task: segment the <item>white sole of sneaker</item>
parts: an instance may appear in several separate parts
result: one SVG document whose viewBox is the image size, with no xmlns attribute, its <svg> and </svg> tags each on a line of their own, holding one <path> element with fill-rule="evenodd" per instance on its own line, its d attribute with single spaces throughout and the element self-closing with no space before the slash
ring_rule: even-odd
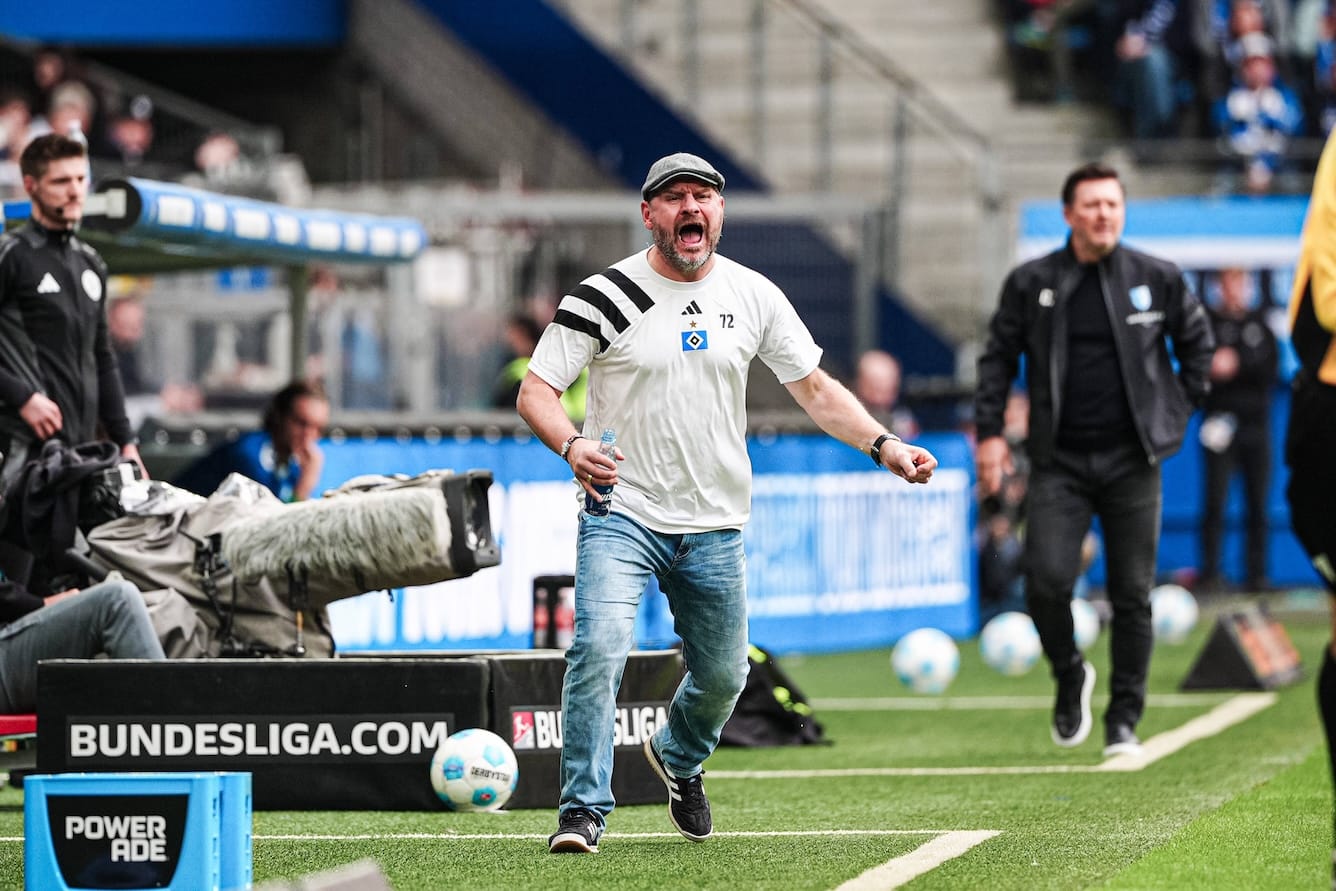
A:
<svg viewBox="0 0 1336 891">
<path fill-rule="evenodd" d="M 1069 748 L 1078 746 L 1084 742 L 1088 737 L 1093 724 L 1092 715 L 1090 704 L 1096 677 L 1093 666 L 1087 662 L 1083 662 L 1084 675 L 1080 697 L 1081 709 L 1081 720 L 1076 732 L 1070 737 L 1065 738 L 1059 735 L 1055 727 L 1050 724 L 1051 736 L 1054 743 L 1060 747 Z"/>
<path fill-rule="evenodd" d="M 1120 755 L 1139 756 L 1144 755 L 1144 750 L 1140 743 L 1128 742 L 1122 742 L 1108 745 L 1104 747 L 1103 754 L 1106 758 Z"/>
<path fill-rule="evenodd" d="M 599 848 L 596 844 L 591 846 L 584 837 L 576 833 L 565 833 L 554 835 L 550 841 L 549 853 L 597 853 Z"/>
<path fill-rule="evenodd" d="M 673 783 L 652 747 L 652 737 L 647 737 L 644 742 L 643 749 L 646 758 L 656 774 L 665 785 L 670 797 L 669 810 L 669 818 L 673 825 L 682 836 L 694 842 L 701 842 L 708 838 L 710 834 L 700 835 L 689 833 L 679 825 L 672 812 L 671 804 Z"/>
</svg>

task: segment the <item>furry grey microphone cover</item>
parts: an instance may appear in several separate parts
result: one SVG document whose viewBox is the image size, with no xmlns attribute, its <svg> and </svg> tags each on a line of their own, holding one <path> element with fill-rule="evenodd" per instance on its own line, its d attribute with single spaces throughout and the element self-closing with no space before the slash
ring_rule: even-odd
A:
<svg viewBox="0 0 1336 891">
<path fill-rule="evenodd" d="M 266 508 L 222 529 L 222 554 L 238 578 L 248 580 L 265 577 L 275 582 L 286 580 L 289 567 L 306 569 L 311 599 L 324 602 L 376 590 L 428 584 L 457 577 L 450 564 L 449 550 L 451 535 L 444 494 L 439 487 L 418 487 L 301 502 Z"/>
</svg>

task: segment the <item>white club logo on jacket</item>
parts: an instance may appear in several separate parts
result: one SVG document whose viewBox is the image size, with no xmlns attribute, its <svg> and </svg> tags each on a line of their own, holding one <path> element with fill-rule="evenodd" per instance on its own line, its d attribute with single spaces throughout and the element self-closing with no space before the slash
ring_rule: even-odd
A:
<svg viewBox="0 0 1336 891">
<path fill-rule="evenodd" d="M 87 296 L 95 302 L 100 300 L 103 295 L 103 289 L 101 280 L 95 271 L 89 269 L 85 269 L 82 274 L 80 280 L 81 285 Z"/>
</svg>

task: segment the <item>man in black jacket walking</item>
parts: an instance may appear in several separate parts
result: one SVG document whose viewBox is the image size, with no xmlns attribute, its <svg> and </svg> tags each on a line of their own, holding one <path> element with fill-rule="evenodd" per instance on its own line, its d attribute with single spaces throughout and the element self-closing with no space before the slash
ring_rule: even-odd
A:
<svg viewBox="0 0 1336 891">
<path fill-rule="evenodd" d="M 1161 509 L 1161 461 L 1180 448 L 1190 413 L 1207 396 L 1214 339 L 1207 315 L 1175 265 L 1120 244 L 1125 216 L 1124 191 L 1115 169 L 1091 163 L 1070 173 L 1062 189 L 1064 217 L 1072 233 L 1065 247 L 1015 268 L 1005 282 L 978 365 L 976 466 L 981 497 L 995 494 L 1010 463 L 1009 445 L 1002 435 L 1004 402 L 1024 354 L 1031 410 L 1027 448 L 1032 463 L 1025 538 L 1026 600 L 1056 681 L 1057 692 L 1051 732 L 1056 745 L 1079 746 L 1092 730 L 1090 700 L 1096 674 L 1074 643 L 1070 600 L 1080 568 L 1082 540 L 1098 514 L 1104 535 L 1108 595 L 1113 609 L 1111 698 L 1104 718 L 1106 755 L 1140 753 L 1135 728 L 1142 715 L 1152 639 L 1149 591 L 1155 576 Z"/>
</svg>

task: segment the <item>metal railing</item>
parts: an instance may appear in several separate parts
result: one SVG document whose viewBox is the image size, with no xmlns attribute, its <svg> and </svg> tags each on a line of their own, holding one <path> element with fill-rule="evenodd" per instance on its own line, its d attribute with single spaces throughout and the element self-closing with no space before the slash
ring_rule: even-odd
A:
<svg viewBox="0 0 1336 891">
<path fill-rule="evenodd" d="M 991 291 L 1009 254 L 1001 215 L 1004 204 L 995 154 L 988 135 L 938 98 L 928 86 L 866 38 L 810 0 L 750 0 L 746 3 L 706 4 L 693 0 L 649 4 L 639 0 L 551 0 L 678 112 L 784 192 L 852 194 L 890 208 L 882 224 L 879 281 L 902 292 L 924 294 L 920 308 L 931 312 L 943 293 L 971 303 Z M 928 293 L 923 281 L 936 277 L 946 282 L 937 293 Z"/>
</svg>

